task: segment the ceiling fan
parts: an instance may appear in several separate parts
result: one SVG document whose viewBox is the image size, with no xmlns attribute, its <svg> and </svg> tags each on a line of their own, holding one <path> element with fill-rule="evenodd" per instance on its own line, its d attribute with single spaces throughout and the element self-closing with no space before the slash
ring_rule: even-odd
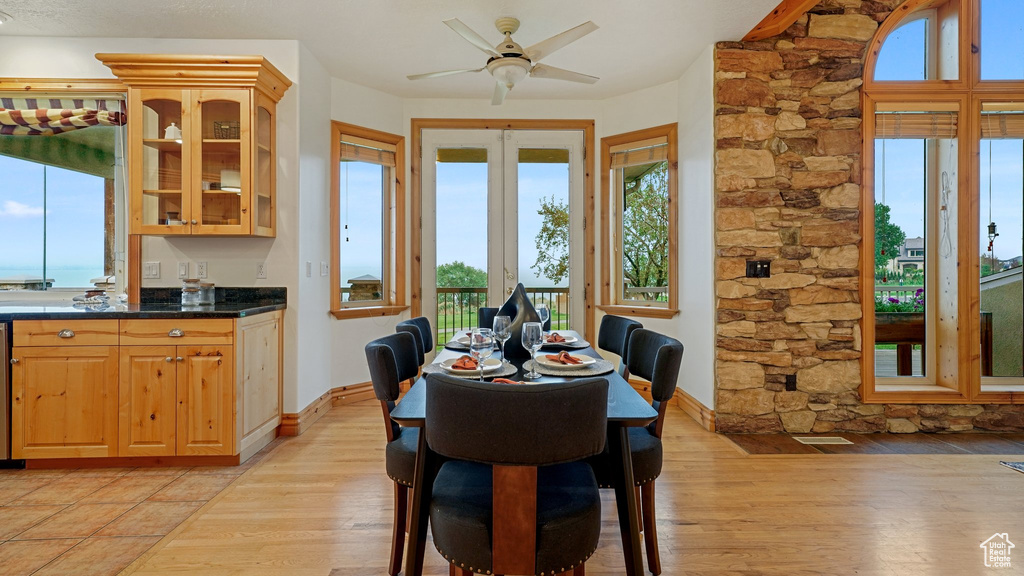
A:
<svg viewBox="0 0 1024 576">
<path fill-rule="evenodd" d="M 542 59 L 565 46 L 596 30 L 598 26 L 589 21 L 523 49 L 511 36 L 519 29 L 520 21 L 512 17 L 502 17 L 495 20 L 495 26 L 504 36 L 504 40 L 494 47 L 490 46 L 486 40 L 458 19 L 445 20 L 444 23 L 474 46 L 491 56 L 486 65 L 480 68 L 451 70 L 406 76 L 412 81 L 469 72 L 478 72 L 486 70 L 497 80 L 491 105 L 502 105 L 508 92 L 528 74 L 533 77 L 553 79 L 592 84 L 598 81 L 597 77 L 537 63 Z"/>
</svg>

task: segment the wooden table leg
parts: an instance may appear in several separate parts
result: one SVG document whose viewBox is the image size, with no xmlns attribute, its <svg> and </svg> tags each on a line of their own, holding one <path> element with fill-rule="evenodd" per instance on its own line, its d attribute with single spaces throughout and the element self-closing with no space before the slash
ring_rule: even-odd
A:
<svg viewBox="0 0 1024 576">
<path fill-rule="evenodd" d="M 615 486 L 616 504 L 623 547 L 623 551 L 627 576 L 638 576 L 644 574 L 642 559 L 638 516 L 631 457 L 627 427 L 610 423 L 608 436 L 609 450 L 615 463 Z"/>
<path fill-rule="evenodd" d="M 420 428 L 419 435 L 413 487 L 411 491 L 410 515 L 411 519 L 408 528 L 408 539 L 405 563 L 405 576 L 422 576 L 429 513 L 429 496 L 432 492 L 432 485 L 435 474 L 433 470 L 433 461 L 426 443 L 425 430 Z"/>
</svg>

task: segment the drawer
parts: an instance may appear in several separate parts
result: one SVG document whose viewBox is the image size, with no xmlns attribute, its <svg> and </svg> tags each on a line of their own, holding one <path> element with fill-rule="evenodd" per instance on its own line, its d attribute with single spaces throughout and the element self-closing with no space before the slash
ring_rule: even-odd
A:
<svg viewBox="0 0 1024 576">
<path fill-rule="evenodd" d="M 233 340 L 234 321 L 230 319 L 189 319 L 185 320 L 163 319 L 129 319 L 120 321 L 120 345 L 182 345 L 205 344 L 231 344 Z"/>
<path fill-rule="evenodd" d="M 13 325 L 13 346 L 117 346 L 119 341 L 118 332 L 118 320 L 95 319 L 87 320 L 25 320 L 15 321 Z"/>
</svg>

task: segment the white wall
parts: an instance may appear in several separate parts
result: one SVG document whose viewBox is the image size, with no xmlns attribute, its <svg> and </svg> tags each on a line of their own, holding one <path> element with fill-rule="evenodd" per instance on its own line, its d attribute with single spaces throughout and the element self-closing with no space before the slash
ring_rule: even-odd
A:
<svg viewBox="0 0 1024 576">
<path fill-rule="evenodd" d="M 677 318 L 676 336 L 684 345 L 685 349 L 679 387 L 708 408 L 714 408 L 715 323 L 714 266 L 714 196 L 713 181 L 715 141 L 713 128 L 714 118 L 713 82 L 714 78 L 714 45 L 709 45 L 686 71 L 679 81 L 679 126 L 680 314 Z"/>
</svg>

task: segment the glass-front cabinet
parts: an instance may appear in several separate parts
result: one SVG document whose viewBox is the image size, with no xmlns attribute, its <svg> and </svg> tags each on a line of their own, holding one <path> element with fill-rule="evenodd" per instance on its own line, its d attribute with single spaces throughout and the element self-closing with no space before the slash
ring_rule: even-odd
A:
<svg viewBox="0 0 1024 576">
<path fill-rule="evenodd" d="M 151 235 L 189 235 L 276 236 L 276 154 L 276 104 L 291 83 L 267 61 L 259 56 L 225 57 L 112 54 L 96 55 L 129 87 L 129 140 L 131 233 Z"/>
</svg>

